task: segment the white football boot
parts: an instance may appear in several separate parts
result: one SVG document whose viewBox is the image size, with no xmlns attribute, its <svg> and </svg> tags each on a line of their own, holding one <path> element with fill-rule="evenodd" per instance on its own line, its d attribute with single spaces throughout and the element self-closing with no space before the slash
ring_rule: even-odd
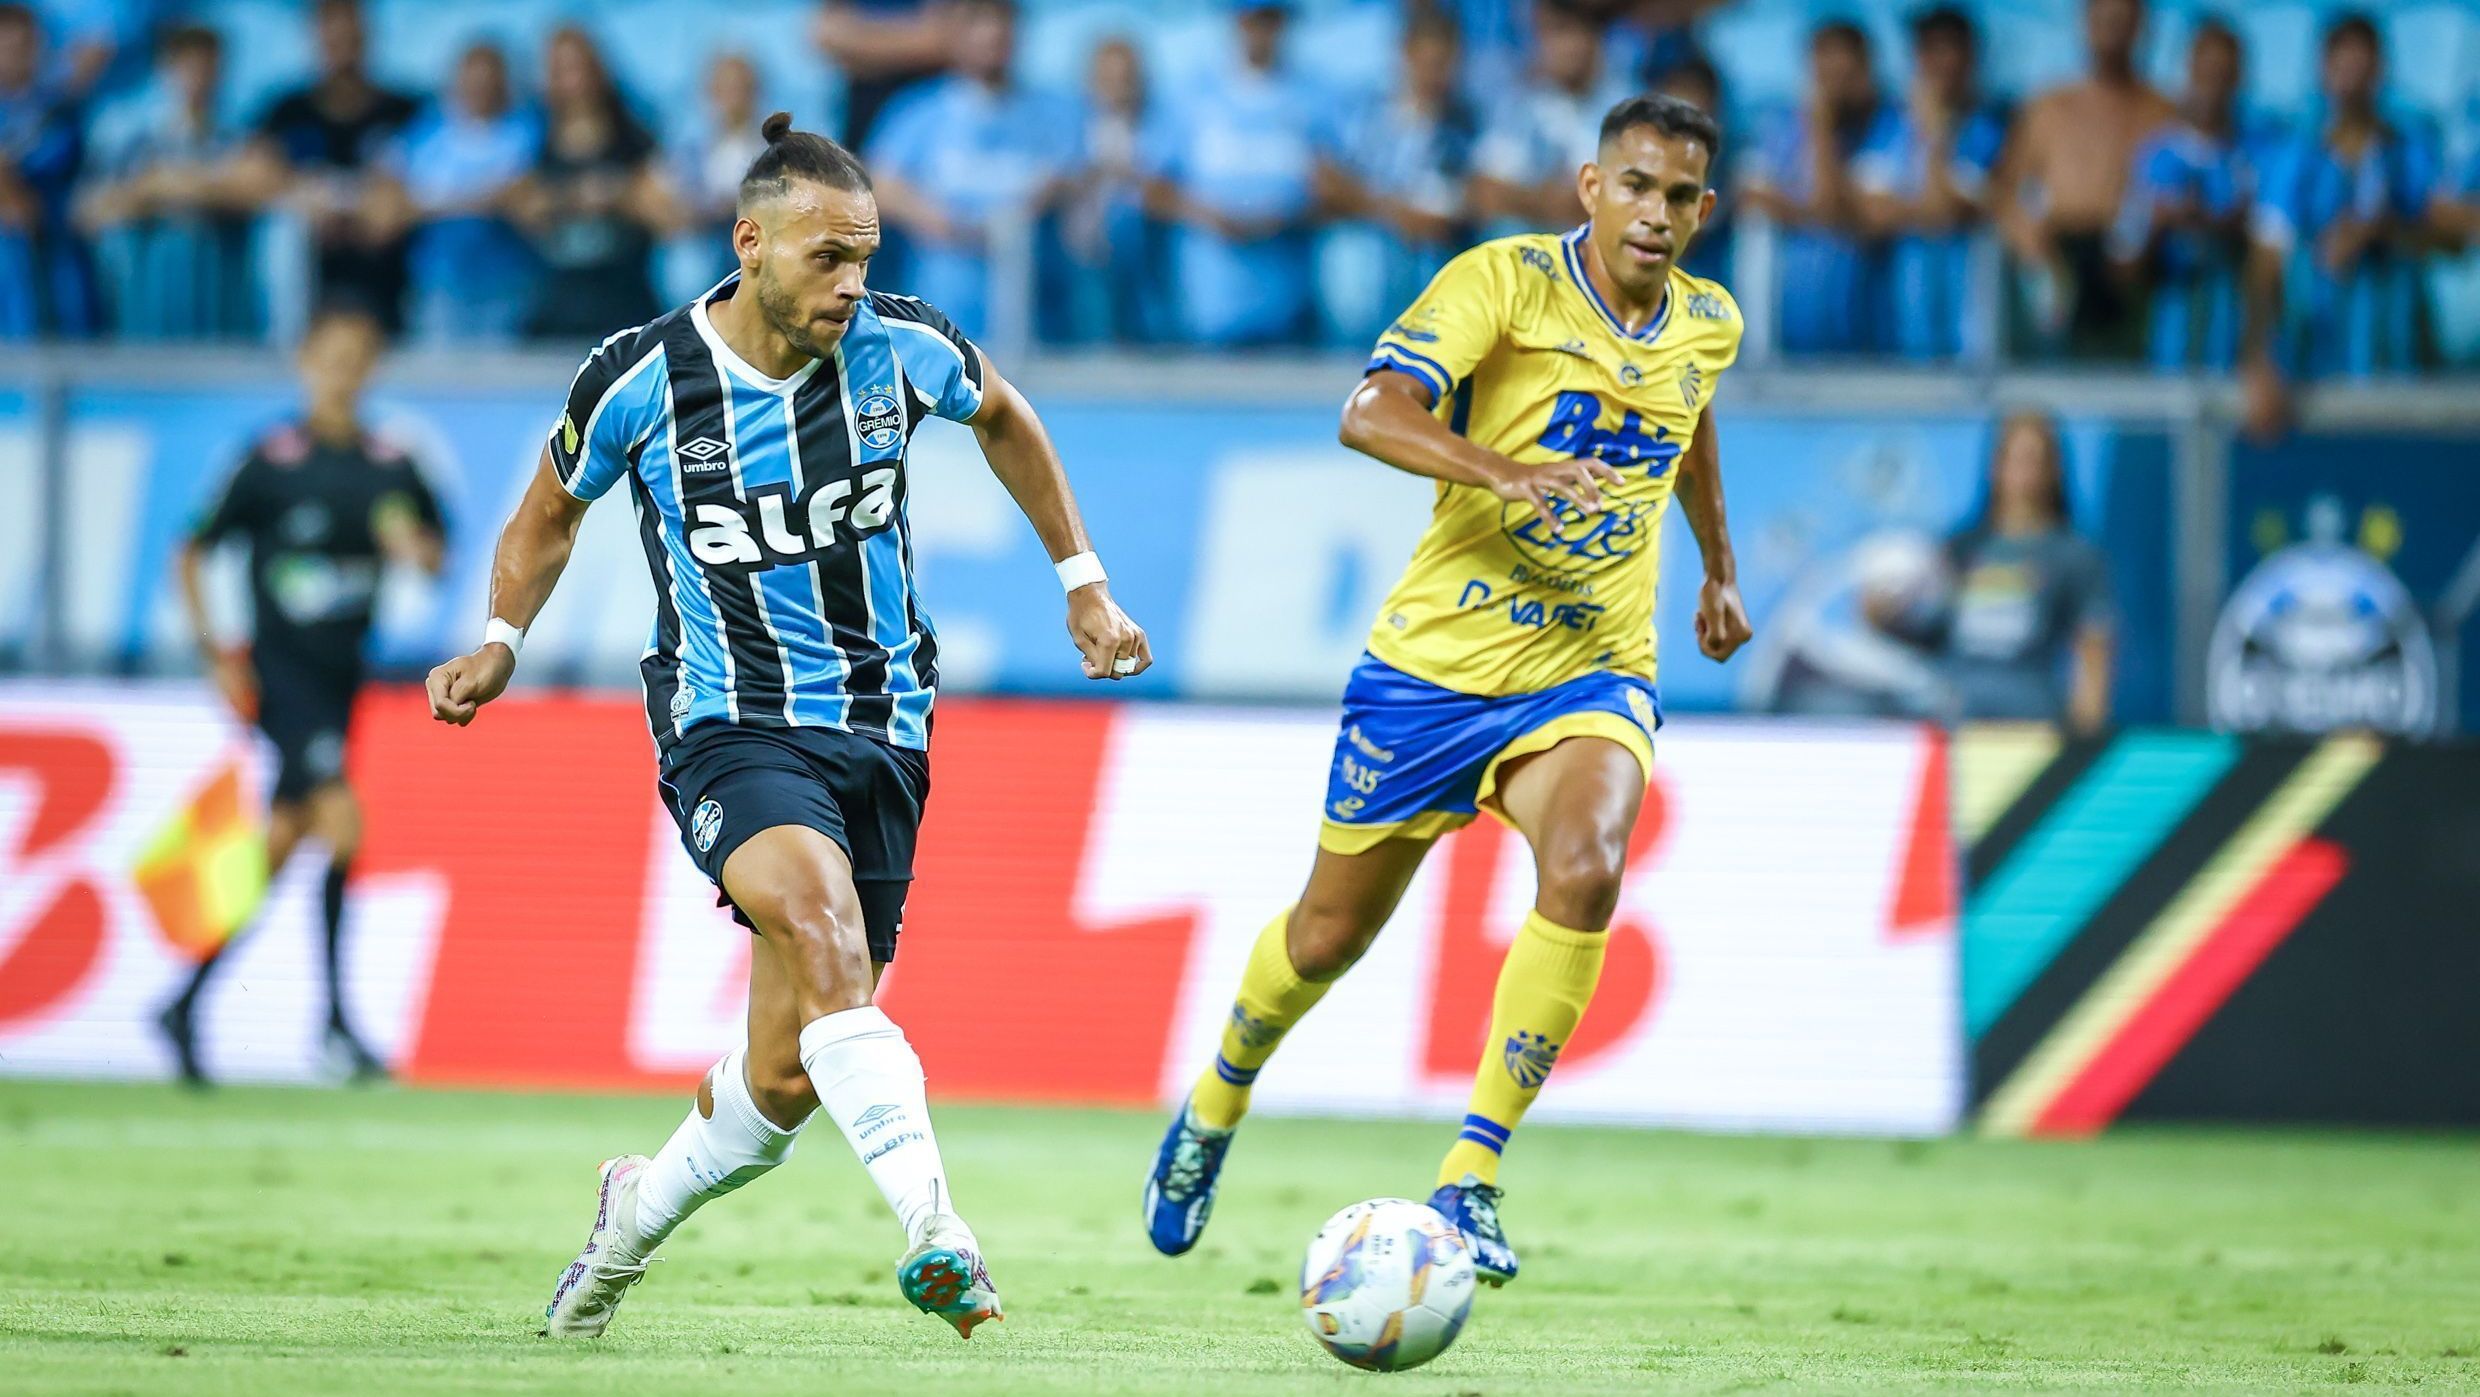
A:
<svg viewBox="0 0 2480 1397">
<path fill-rule="evenodd" d="M 648 1259 L 636 1255 L 627 1242 L 638 1234 L 635 1229 L 638 1187 L 650 1160 L 637 1154 L 607 1160 L 600 1166 L 597 1214 L 585 1248 L 561 1275 L 547 1312 L 543 1336 L 589 1338 L 602 1336 L 626 1291 L 644 1277 Z"/>
<path fill-rule="evenodd" d="M 1003 1319 L 1001 1303 L 971 1230 L 954 1214 L 940 1213 L 927 1220 L 920 1239 L 899 1262 L 898 1277 L 901 1293 L 919 1309 L 947 1320 L 963 1338 L 971 1339 L 974 1329 L 984 1322 Z"/>
</svg>

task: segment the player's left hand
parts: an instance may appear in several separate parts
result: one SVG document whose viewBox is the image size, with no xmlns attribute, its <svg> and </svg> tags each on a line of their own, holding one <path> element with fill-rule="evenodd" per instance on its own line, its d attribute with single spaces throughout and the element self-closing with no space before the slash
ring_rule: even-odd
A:
<svg viewBox="0 0 2480 1397">
<path fill-rule="evenodd" d="M 1082 671 L 1088 679 L 1122 680 L 1144 673 L 1153 663 L 1149 642 L 1143 630 L 1116 605 L 1105 582 L 1079 587 L 1068 594 L 1067 629 L 1082 655 Z"/>
<path fill-rule="evenodd" d="M 1726 661 L 1753 637 L 1753 630 L 1735 583 L 1709 579 L 1702 586 L 1695 621 L 1695 631 L 1700 652 L 1718 663 Z"/>
</svg>

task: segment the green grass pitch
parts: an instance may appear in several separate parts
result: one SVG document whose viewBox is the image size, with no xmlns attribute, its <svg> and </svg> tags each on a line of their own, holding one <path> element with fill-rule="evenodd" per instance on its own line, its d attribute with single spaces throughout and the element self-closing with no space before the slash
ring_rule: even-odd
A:
<svg viewBox="0 0 2480 1397">
<path fill-rule="evenodd" d="M 899 1237 L 832 1128 L 816 1131 L 793 1163 L 687 1223 L 600 1343 L 556 1343 L 535 1336 L 550 1284 L 584 1236 L 599 1158 L 658 1145 L 677 1118 L 677 1100 L 229 1089 L 202 1096 L 153 1087 L 0 1084 L 0 1389 L 12 1393 L 563 1392 L 1316 1393 L 1472 1394 L 2201 1387 L 2278 1392 L 2346 1384 L 2480 1389 L 2480 1155 L 2471 1139 L 2206 1132 L 2131 1132 L 2088 1144 L 1751 1139 L 1537 1127 L 1520 1132 L 1507 1171 L 1507 1217 L 1526 1271 L 1506 1292 L 1484 1292 L 1461 1344 L 1427 1369 L 1397 1378 L 1359 1374 L 1328 1359 L 1304 1333 L 1293 1292 L 1300 1248 L 1329 1211 L 1365 1196 L 1425 1193 L 1444 1126 L 1261 1120 L 1245 1129 L 1206 1245 L 1177 1262 L 1153 1255 L 1137 1228 L 1136 1193 L 1160 1123 L 1150 1114 L 944 1107 L 938 1123 L 961 1201 L 987 1243 L 1011 1316 L 969 1344 L 902 1305 L 890 1278 Z"/>
</svg>

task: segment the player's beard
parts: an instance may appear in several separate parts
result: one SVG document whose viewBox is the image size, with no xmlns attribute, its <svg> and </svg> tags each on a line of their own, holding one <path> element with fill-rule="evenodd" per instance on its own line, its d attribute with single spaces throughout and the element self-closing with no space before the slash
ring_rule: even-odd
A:
<svg viewBox="0 0 2480 1397">
<path fill-rule="evenodd" d="M 767 266 L 761 265 L 755 283 L 757 304 L 768 325 L 795 351 L 812 358 L 823 359 L 832 352 L 832 339 L 822 343 L 812 331 L 795 298 L 785 290 Z"/>
</svg>

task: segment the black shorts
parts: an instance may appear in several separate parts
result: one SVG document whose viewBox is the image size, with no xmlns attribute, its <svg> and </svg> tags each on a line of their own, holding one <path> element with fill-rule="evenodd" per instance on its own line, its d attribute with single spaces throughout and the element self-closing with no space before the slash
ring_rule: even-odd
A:
<svg viewBox="0 0 2480 1397">
<path fill-rule="evenodd" d="M 258 726 L 278 751 L 278 768 L 271 799 L 278 803 L 299 802 L 324 785 L 343 780 L 347 733 L 362 674 L 359 664 L 346 668 L 262 650 L 252 654 L 258 689 Z"/>
<path fill-rule="evenodd" d="M 767 828 L 790 824 L 820 831 L 842 848 L 851 862 L 871 957 L 883 963 L 893 958 L 910 884 L 917 834 L 929 787 L 927 753 L 853 734 L 821 728 L 766 729 L 711 722 L 694 730 L 666 757 L 658 786 L 691 858 L 718 888 L 718 905 L 730 907 L 742 926 L 755 926 L 721 891 L 722 871 L 730 855 L 745 841 Z"/>
</svg>

